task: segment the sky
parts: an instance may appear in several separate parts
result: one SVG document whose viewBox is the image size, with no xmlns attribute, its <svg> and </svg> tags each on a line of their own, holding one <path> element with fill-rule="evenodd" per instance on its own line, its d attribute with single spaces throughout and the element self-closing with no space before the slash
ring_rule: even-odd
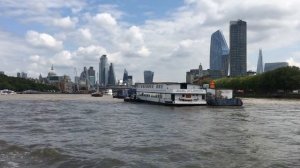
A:
<svg viewBox="0 0 300 168">
<path fill-rule="evenodd" d="M 53 64 L 55 71 L 58 75 L 68 75 L 72 77 L 82 72 L 84 66 L 88 67 L 93 66 L 98 72 L 100 56 L 104 54 L 108 55 L 108 61 L 113 63 L 117 79 L 122 79 L 124 68 L 133 76 L 135 82 L 143 82 L 143 70 L 150 70 L 154 72 L 154 81 L 159 82 L 167 81 L 178 82 L 184 82 L 186 73 L 190 69 L 197 68 L 201 63 L 204 69 L 209 69 L 209 60 L 210 38 L 211 34 L 218 30 L 222 31 L 228 44 L 229 42 L 229 21 L 241 19 L 247 22 L 247 69 L 256 71 L 259 49 L 262 48 L 264 62 L 287 62 L 291 65 L 300 66 L 300 19 L 299 0 L 175 0 L 57 0 L 0 0 L 0 70 L 11 76 L 16 76 L 17 72 L 27 72 L 29 77 L 37 78 L 40 74 L 45 77 Z"/>
</svg>

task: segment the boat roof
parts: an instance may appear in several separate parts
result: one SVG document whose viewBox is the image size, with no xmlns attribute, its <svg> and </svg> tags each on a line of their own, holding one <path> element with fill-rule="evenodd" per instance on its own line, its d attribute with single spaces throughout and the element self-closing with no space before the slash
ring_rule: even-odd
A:
<svg viewBox="0 0 300 168">
<path fill-rule="evenodd" d="M 134 83 L 137 84 L 183 84 L 192 85 L 196 85 L 194 84 L 187 83 L 181 82 L 182 83 L 178 82 L 154 82 L 152 83 Z"/>
</svg>

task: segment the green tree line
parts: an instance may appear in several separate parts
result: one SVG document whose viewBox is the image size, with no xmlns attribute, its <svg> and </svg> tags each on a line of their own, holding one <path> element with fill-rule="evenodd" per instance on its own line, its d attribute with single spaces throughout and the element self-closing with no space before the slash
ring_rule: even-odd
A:
<svg viewBox="0 0 300 168">
<path fill-rule="evenodd" d="M 281 90 L 288 92 L 293 90 L 300 89 L 300 71 L 299 67 L 291 66 L 293 67 L 285 67 L 277 69 L 257 75 L 253 76 L 240 77 L 232 78 L 224 78 L 216 80 L 216 87 L 218 88 L 229 89 L 249 91 L 253 92 L 262 93 L 272 93 Z"/>
<path fill-rule="evenodd" d="M 57 91 L 58 89 L 54 86 L 37 83 L 35 81 L 27 79 L 19 78 L 15 77 L 11 77 L 4 75 L 1 74 L 0 77 L 0 90 L 6 89 L 13 90 L 18 92 L 28 90 L 44 91 L 55 90 Z"/>
</svg>

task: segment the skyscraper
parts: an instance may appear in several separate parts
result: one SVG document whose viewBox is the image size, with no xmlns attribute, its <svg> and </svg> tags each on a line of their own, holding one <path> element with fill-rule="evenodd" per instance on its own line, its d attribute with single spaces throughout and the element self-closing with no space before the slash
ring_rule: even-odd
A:
<svg viewBox="0 0 300 168">
<path fill-rule="evenodd" d="M 263 60 L 262 55 L 262 51 L 260 48 L 259 52 L 259 56 L 257 66 L 257 70 L 256 74 L 260 74 L 264 72 L 263 69 Z"/>
<path fill-rule="evenodd" d="M 126 69 L 124 69 L 123 80 L 123 84 L 128 84 L 128 73 Z"/>
<path fill-rule="evenodd" d="M 213 70 L 220 70 L 224 72 L 226 74 L 228 74 L 228 66 L 229 50 L 228 46 L 222 32 L 219 30 L 218 30 L 211 35 L 210 48 L 210 69 Z"/>
<path fill-rule="evenodd" d="M 133 84 L 133 76 L 129 75 L 131 76 L 128 76 L 127 84 L 128 86 L 132 86 Z"/>
<path fill-rule="evenodd" d="M 114 69 L 113 63 L 111 63 L 109 67 L 108 78 L 108 85 L 113 85 L 111 86 L 116 85 L 116 81 Z"/>
<path fill-rule="evenodd" d="M 99 68 L 99 82 L 100 86 L 107 86 L 108 80 L 108 68 L 109 70 L 108 60 L 106 55 L 102 55 L 100 59 Z"/>
<path fill-rule="evenodd" d="M 84 67 L 84 68 L 80 75 L 80 81 L 83 85 L 84 82 L 86 86 L 89 86 L 90 81 L 89 83 L 88 71 L 86 67 Z"/>
<path fill-rule="evenodd" d="M 96 75 L 95 71 L 92 66 L 90 68 L 89 66 L 88 73 L 89 83 L 91 86 L 95 86 L 96 82 Z"/>
<path fill-rule="evenodd" d="M 223 71 L 226 76 L 228 73 L 228 67 L 229 61 L 228 63 L 229 55 L 229 49 L 225 39 L 221 31 L 219 30 L 215 32 L 214 32 L 211 37 L 210 54 L 210 70 L 219 70 Z"/>
<path fill-rule="evenodd" d="M 239 20 L 237 21 L 231 21 L 230 24 L 230 76 L 234 77 L 239 76 L 243 76 L 247 74 L 247 24 L 245 21 Z"/>
<path fill-rule="evenodd" d="M 144 72 L 144 83 L 153 83 L 154 72 L 147 70 L 145 71 Z"/>
</svg>

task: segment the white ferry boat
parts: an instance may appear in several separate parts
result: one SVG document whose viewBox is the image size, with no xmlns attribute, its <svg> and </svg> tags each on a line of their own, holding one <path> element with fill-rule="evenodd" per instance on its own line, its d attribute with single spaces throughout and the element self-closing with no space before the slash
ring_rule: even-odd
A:
<svg viewBox="0 0 300 168">
<path fill-rule="evenodd" d="M 205 105 L 207 104 L 206 99 L 206 90 L 197 85 L 195 85 L 184 83 L 148 83 L 136 83 L 136 101 L 143 101 L 147 102 L 163 104 L 170 105 Z"/>
<path fill-rule="evenodd" d="M 0 90 L 0 95 L 14 95 L 17 93 L 11 90 L 5 89 L 4 90 Z"/>
</svg>

